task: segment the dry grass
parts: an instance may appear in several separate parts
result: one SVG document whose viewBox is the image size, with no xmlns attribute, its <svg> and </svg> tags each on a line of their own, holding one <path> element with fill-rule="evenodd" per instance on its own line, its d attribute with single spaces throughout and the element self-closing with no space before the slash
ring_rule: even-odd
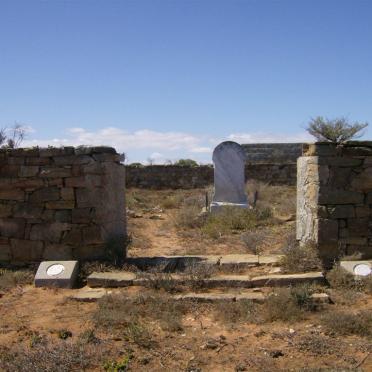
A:
<svg viewBox="0 0 372 372">
<path fill-rule="evenodd" d="M 323 324 L 329 332 L 339 335 L 355 335 L 371 337 L 372 335 L 372 312 L 367 310 L 354 313 L 350 311 L 336 310 L 323 315 L 322 320 Z"/>
<path fill-rule="evenodd" d="M 10 350 L 4 349 L 0 349 L 0 370 L 7 371 L 28 372 L 32 371 L 59 372 L 79 371 L 100 366 L 102 356 L 105 351 L 102 347 L 91 346 L 82 346 L 81 344 L 63 341 L 56 344 L 48 343 L 41 343 L 31 348 L 19 346 Z"/>
<path fill-rule="evenodd" d="M 369 293 L 370 295 L 372 292 L 372 276 L 357 278 L 353 275 L 338 265 L 336 265 L 328 272 L 326 277 L 331 287 L 337 290 L 347 291 L 350 290 Z"/>
<path fill-rule="evenodd" d="M 310 271 L 321 270 L 322 267 L 321 262 L 318 256 L 318 252 L 316 246 L 310 242 L 302 246 L 299 245 L 295 237 L 295 233 L 291 233 L 288 237 L 286 245 L 283 249 L 284 256 L 281 260 L 280 264 L 283 270 L 283 272 L 290 273 L 306 272 Z"/>
<path fill-rule="evenodd" d="M 13 270 L 4 269 L 0 269 L 0 290 L 3 289 L 7 289 L 20 285 L 32 284 L 34 278 L 34 274 L 33 270 L 29 269 Z"/>
<path fill-rule="evenodd" d="M 99 301 L 97 310 L 94 316 L 94 320 L 97 327 L 109 328 L 116 333 L 124 334 L 127 339 L 144 347 L 149 347 L 153 346 L 152 328 L 149 324 L 155 322 L 164 330 L 172 332 L 183 330 L 182 317 L 186 312 L 187 308 L 185 304 L 174 300 L 165 294 L 147 294 L 130 297 L 123 295 L 112 295 L 106 296 Z"/>
<path fill-rule="evenodd" d="M 215 305 L 215 319 L 231 325 L 241 322 L 247 323 L 259 323 L 261 320 L 259 308 L 254 302 L 247 300 L 246 301 L 230 302 L 220 302 Z"/>
</svg>

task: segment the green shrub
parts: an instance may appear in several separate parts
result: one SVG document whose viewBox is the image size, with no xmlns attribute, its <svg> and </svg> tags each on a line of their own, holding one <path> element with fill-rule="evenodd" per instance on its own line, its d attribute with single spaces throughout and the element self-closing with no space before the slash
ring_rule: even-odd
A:
<svg viewBox="0 0 372 372">
<path fill-rule="evenodd" d="M 361 123 L 357 122 L 351 123 L 344 117 L 338 118 L 332 120 L 318 116 L 318 117 L 311 119 L 306 130 L 319 141 L 323 141 L 337 143 L 343 143 L 354 138 L 358 138 L 364 134 L 360 132 L 367 127 L 369 123 Z"/>
</svg>

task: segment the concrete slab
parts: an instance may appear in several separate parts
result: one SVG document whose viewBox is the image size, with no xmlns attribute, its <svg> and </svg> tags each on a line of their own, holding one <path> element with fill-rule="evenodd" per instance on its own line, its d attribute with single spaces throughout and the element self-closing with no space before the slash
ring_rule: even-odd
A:
<svg viewBox="0 0 372 372">
<path fill-rule="evenodd" d="M 187 294 L 172 296 L 176 300 L 189 300 L 197 302 L 227 302 L 244 301 L 262 302 L 265 300 L 265 296 L 261 293 L 250 293 L 240 294 L 218 293 L 187 293 Z"/>
<path fill-rule="evenodd" d="M 76 282 L 78 274 L 78 261 L 44 261 L 40 263 L 34 281 L 35 287 L 46 287 L 69 288 L 73 288 Z"/>
<path fill-rule="evenodd" d="M 87 283 L 89 287 L 125 287 L 134 285 L 134 281 L 136 278 L 136 274 L 129 272 L 93 272 L 87 279 Z"/>
<path fill-rule="evenodd" d="M 280 275 L 269 275 L 252 278 L 248 275 L 220 275 L 198 280 L 206 288 L 248 288 L 270 286 L 282 286 L 293 285 L 301 283 L 321 283 L 325 280 L 322 272 L 313 272 L 309 273 Z M 146 276 L 142 277 L 136 277 L 136 274 L 131 272 L 105 272 L 101 273 L 93 273 L 88 277 L 87 282 L 90 287 L 114 287 L 141 286 L 145 286 L 150 279 Z M 171 280 L 181 285 L 190 285 L 190 278 L 184 275 L 176 274 L 170 274 L 167 280 Z"/>
<path fill-rule="evenodd" d="M 350 273 L 356 276 L 367 276 L 372 275 L 372 260 L 359 260 L 357 261 L 340 261 L 340 267 L 341 267 Z"/>
<path fill-rule="evenodd" d="M 85 287 L 77 291 L 69 297 L 70 299 L 75 300 L 81 302 L 94 302 L 98 300 L 110 292 L 103 288 L 93 288 Z"/>
<path fill-rule="evenodd" d="M 252 286 L 258 287 L 267 286 L 281 286 L 294 285 L 302 283 L 321 283 L 325 282 L 324 275 L 320 272 L 308 272 L 310 273 L 288 274 L 281 274 L 277 275 L 277 274 L 255 277 L 251 279 Z"/>
</svg>

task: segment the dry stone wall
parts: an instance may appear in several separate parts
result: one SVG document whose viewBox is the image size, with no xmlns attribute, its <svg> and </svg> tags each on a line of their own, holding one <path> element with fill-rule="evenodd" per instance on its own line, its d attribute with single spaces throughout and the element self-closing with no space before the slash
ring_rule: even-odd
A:
<svg viewBox="0 0 372 372">
<path fill-rule="evenodd" d="M 319 143 L 303 146 L 303 156 L 298 159 L 297 200 L 297 237 L 302 244 L 313 240 L 318 246 L 320 255 L 327 264 L 345 254 L 350 255 L 358 254 L 365 258 L 372 258 L 372 142 L 365 142 L 353 141 L 341 146 L 327 143 Z"/>
<path fill-rule="evenodd" d="M 0 262 L 30 262 L 43 260 L 68 259 L 88 260 L 105 258 L 107 254 L 107 243 L 114 241 L 125 249 L 123 244 L 126 234 L 125 211 L 125 179 L 124 166 L 120 164 L 120 157 L 112 147 L 64 147 L 62 148 L 29 148 L 9 150 L 0 149 Z"/>
<path fill-rule="evenodd" d="M 151 189 L 164 189 L 171 188 L 175 189 L 179 188 L 183 189 L 200 188 L 213 185 L 214 179 L 214 172 L 212 166 L 206 165 L 195 167 L 168 165 L 160 165 L 144 166 L 140 167 L 127 165 L 126 168 L 126 186 Z M 247 164 L 245 168 L 245 179 L 252 179 L 276 185 L 296 185 L 296 163 L 291 163 L 287 164 Z"/>
</svg>

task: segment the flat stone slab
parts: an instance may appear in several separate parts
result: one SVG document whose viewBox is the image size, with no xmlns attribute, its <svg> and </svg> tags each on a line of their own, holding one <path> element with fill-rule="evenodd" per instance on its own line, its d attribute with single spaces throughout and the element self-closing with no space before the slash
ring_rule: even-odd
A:
<svg viewBox="0 0 372 372">
<path fill-rule="evenodd" d="M 282 255 L 264 255 L 260 256 L 248 254 L 231 254 L 227 255 L 199 255 L 177 256 L 164 256 L 126 258 L 126 264 L 133 265 L 141 269 L 162 265 L 172 267 L 176 269 L 180 269 L 195 265 L 218 265 L 224 267 L 237 267 L 241 268 L 262 265 L 274 265 L 280 262 Z"/>
<path fill-rule="evenodd" d="M 265 300 L 265 296 L 261 293 L 232 294 L 224 293 L 186 293 L 188 294 L 172 296 L 176 300 L 189 300 L 197 302 L 230 302 L 241 301 L 246 300 L 244 301 L 262 302 Z"/>
<path fill-rule="evenodd" d="M 87 283 L 89 287 L 125 287 L 134 285 L 134 281 L 137 275 L 131 272 L 127 272 L 123 271 L 124 272 L 94 272 L 90 275 L 89 275 L 87 279 Z"/>
<path fill-rule="evenodd" d="M 293 285 L 303 283 L 321 283 L 325 281 L 323 274 L 320 272 L 309 272 L 311 273 L 277 275 L 277 274 L 256 277 L 252 278 L 248 275 L 220 275 L 198 280 L 205 288 L 248 288 L 270 286 L 282 286 Z M 145 276 L 141 277 L 137 277 L 135 273 L 129 272 L 105 272 L 101 273 L 92 273 L 87 279 L 89 287 L 102 287 L 104 288 L 111 287 L 144 286 L 152 280 Z M 190 278 L 185 275 L 175 274 L 170 274 L 167 280 L 170 280 L 180 285 L 190 285 Z"/>
<path fill-rule="evenodd" d="M 94 288 L 84 287 L 73 294 L 69 297 L 70 299 L 75 300 L 81 302 L 95 302 L 109 293 L 110 292 L 103 288 Z"/>
<path fill-rule="evenodd" d="M 310 273 L 288 274 L 275 274 L 263 276 L 255 277 L 251 279 L 252 285 L 255 287 L 270 286 L 281 286 L 294 285 L 304 283 L 322 283 L 326 281 L 322 272 L 308 272 Z"/>
<path fill-rule="evenodd" d="M 340 267 L 341 267 L 350 273 L 356 276 L 367 276 L 372 275 L 372 260 L 360 260 L 358 261 L 340 261 Z"/>
<path fill-rule="evenodd" d="M 73 288 L 76 282 L 79 270 L 78 265 L 78 261 L 44 261 L 40 263 L 40 264 L 35 276 L 34 281 L 35 287 L 44 287 L 67 288 Z"/>
</svg>

